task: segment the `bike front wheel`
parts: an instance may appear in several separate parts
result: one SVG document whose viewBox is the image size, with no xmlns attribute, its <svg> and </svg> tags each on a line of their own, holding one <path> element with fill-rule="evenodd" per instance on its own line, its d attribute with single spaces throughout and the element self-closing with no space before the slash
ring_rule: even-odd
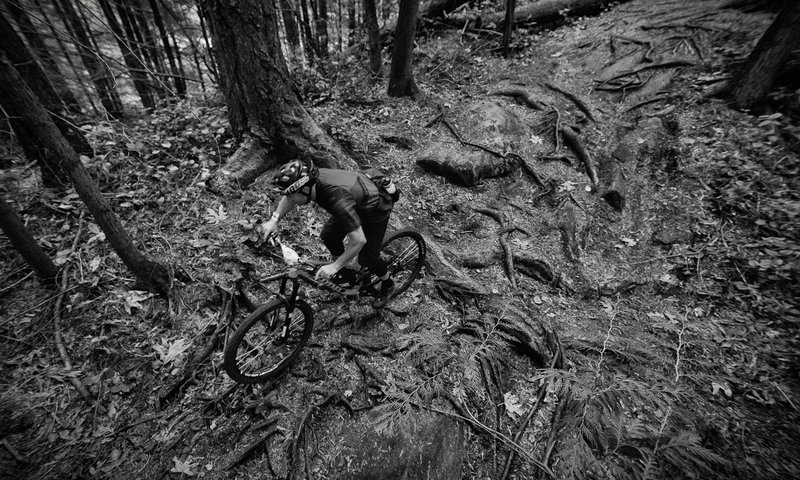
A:
<svg viewBox="0 0 800 480">
<path fill-rule="evenodd" d="M 274 299 L 256 310 L 246 318 L 232 336 L 224 352 L 224 367 L 228 375 L 236 382 L 250 384 L 266 382 L 277 378 L 295 361 L 309 339 L 313 326 L 313 311 L 309 305 L 301 300 L 295 300 L 293 307 L 278 299 Z"/>
<path fill-rule="evenodd" d="M 419 274 L 424 264 L 426 253 L 426 244 L 421 234 L 412 230 L 405 229 L 394 232 L 385 239 L 380 255 L 382 259 L 387 265 L 388 271 L 395 284 L 395 289 L 393 297 L 398 295 L 410 287 Z"/>
</svg>

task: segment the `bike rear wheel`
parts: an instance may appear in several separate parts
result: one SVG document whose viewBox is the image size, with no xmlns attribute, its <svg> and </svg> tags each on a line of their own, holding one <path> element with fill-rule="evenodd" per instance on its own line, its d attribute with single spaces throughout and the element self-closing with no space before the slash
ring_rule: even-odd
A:
<svg viewBox="0 0 800 480">
<path fill-rule="evenodd" d="M 229 376 L 237 382 L 248 384 L 261 383 L 277 378 L 295 361 L 309 339 L 313 326 L 313 311 L 309 305 L 301 300 L 296 300 L 292 309 L 285 301 L 274 299 L 256 310 L 246 318 L 232 336 L 224 352 L 224 367 Z"/>
<path fill-rule="evenodd" d="M 395 290 L 392 296 L 396 296 L 408 289 L 420 273 L 426 257 L 426 245 L 421 234 L 413 230 L 406 229 L 393 232 L 385 240 L 380 254 L 382 259 L 387 265 L 388 271 L 395 284 Z"/>
</svg>

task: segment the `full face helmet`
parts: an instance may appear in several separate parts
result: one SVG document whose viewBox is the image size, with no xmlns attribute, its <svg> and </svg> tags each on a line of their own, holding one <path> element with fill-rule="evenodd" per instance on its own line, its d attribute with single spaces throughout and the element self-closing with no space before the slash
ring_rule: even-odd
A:
<svg viewBox="0 0 800 480">
<path fill-rule="evenodd" d="M 307 196 L 310 196 L 312 187 L 315 181 L 318 172 L 311 160 L 294 159 L 283 165 L 273 179 L 272 183 L 284 195 L 288 195 L 299 191 Z"/>
</svg>

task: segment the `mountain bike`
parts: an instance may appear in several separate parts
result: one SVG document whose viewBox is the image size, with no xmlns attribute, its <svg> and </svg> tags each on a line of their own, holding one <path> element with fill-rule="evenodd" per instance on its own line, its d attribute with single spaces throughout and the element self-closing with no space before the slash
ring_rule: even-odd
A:
<svg viewBox="0 0 800 480">
<path fill-rule="evenodd" d="M 314 275 L 319 267 L 329 262 L 325 261 L 303 260 L 291 248 L 281 244 L 282 255 L 286 268 L 280 272 L 260 279 L 255 283 L 269 292 L 269 286 L 279 282 L 278 288 L 270 300 L 258 307 L 244 320 L 231 337 L 224 351 L 224 367 L 229 376 L 237 382 L 247 384 L 261 383 L 273 380 L 286 371 L 298 357 L 309 339 L 313 328 L 314 308 L 300 296 L 303 283 L 345 297 L 377 295 L 380 279 L 365 269 L 355 270 L 347 267 L 330 279 L 316 279 Z M 417 232 L 406 229 L 391 233 L 385 240 L 380 253 L 396 286 L 391 298 L 395 298 L 409 288 L 420 273 L 426 257 L 426 245 L 422 236 Z"/>
</svg>

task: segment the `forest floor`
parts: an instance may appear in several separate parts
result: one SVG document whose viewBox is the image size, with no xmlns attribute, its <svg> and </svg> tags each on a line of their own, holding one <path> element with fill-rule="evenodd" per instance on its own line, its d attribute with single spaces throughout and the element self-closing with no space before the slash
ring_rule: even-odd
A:
<svg viewBox="0 0 800 480">
<path fill-rule="evenodd" d="M 224 372 L 219 344 L 176 391 L 167 392 L 220 326 L 223 342 L 230 334 L 231 295 L 244 271 L 273 272 L 280 265 L 252 248 L 256 221 L 267 218 L 276 199 L 265 176 L 249 188 L 220 198 L 205 187 L 235 148 L 220 100 L 193 100 L 123 124 L 96 122 L 83 127 L 98 153 L 86 161 L 131 234 L 149 254 L 173 266 L 182 278 L 168 301 L 139 290 L 74 193 L 58 194 L 39 189 L 34 169 L 6 151 L 3 185 L 13 193 L 31 231 L 68 272 L 59 327 L 72 367 L 68 370 L 54 340 L 54 294 L 40 285 L 6 240 L 0 237 L 0 332 L 2 397 L 32 422 L 0 446 L 0 475 L 4 478 L 289 478 L 370 478 L 367 473 L 348 474 L 335 455 L 355 421 L 343 406 L 374 414 L 380 431 L 423 409 L 456 420 L 464 446 L 453 447 L 463 479 L 501 478 L 510 452 L 516 452 L 508 478 L 617 478 L 800 478 L 800 381 L 798 377 L 799 133 L 797 84 L 777 88 L 772 114 L 754 117 L 706 94 L 729 76 L 771 21 L 772 12 L 718 9 L 719 2 L 635 0 L 552 29 L 520 28 L 508 60 L 497 53 L 498 38 L 481 32 L 428 30 L 418 39 L 413 71 L 423 94 L 416 100 L 387 98 L 383 82 L 371 86 L 356 57 L 328 65 L 328 75 L 297 77 L 312 116 L 363 165 L 383 167 L 403 190 L 390 227 L 419 229 L 431 242 L 424 276 L 382 312 L 373 312 L 368 301 L 342 302 L 311 291 L 307 297 L 317 311 L 311 342 L 291 371 L 272 385 L 237 387 Z M 423 171 L 415 161 L 432 156 L 468 157 L 477 153 L 502 164 L 513 151 L 538 175 L 541 185 L 522 167 L 465 188 Z M 552 131 L 555 124 L 572 126 L 599 168 L 602 186 L 613 158 L 620 159 L 626 202 L 622 211 L 612 208 L 589 182 L 584 166 Z M 289 216 L 280 237 L 305 255 L 323 255 L 317 235 L 325 218 L 317 208 L 303 208 Z M 98 401 L 89 407 L 69 379 L 78 379 Z M 501 239 L 519 261 L 510 271 L 505 268 Z M 542 105 L 515 103 L 521 91 Z M 461 143 L 454 133 L 499 155 Z"/>
</svg>

